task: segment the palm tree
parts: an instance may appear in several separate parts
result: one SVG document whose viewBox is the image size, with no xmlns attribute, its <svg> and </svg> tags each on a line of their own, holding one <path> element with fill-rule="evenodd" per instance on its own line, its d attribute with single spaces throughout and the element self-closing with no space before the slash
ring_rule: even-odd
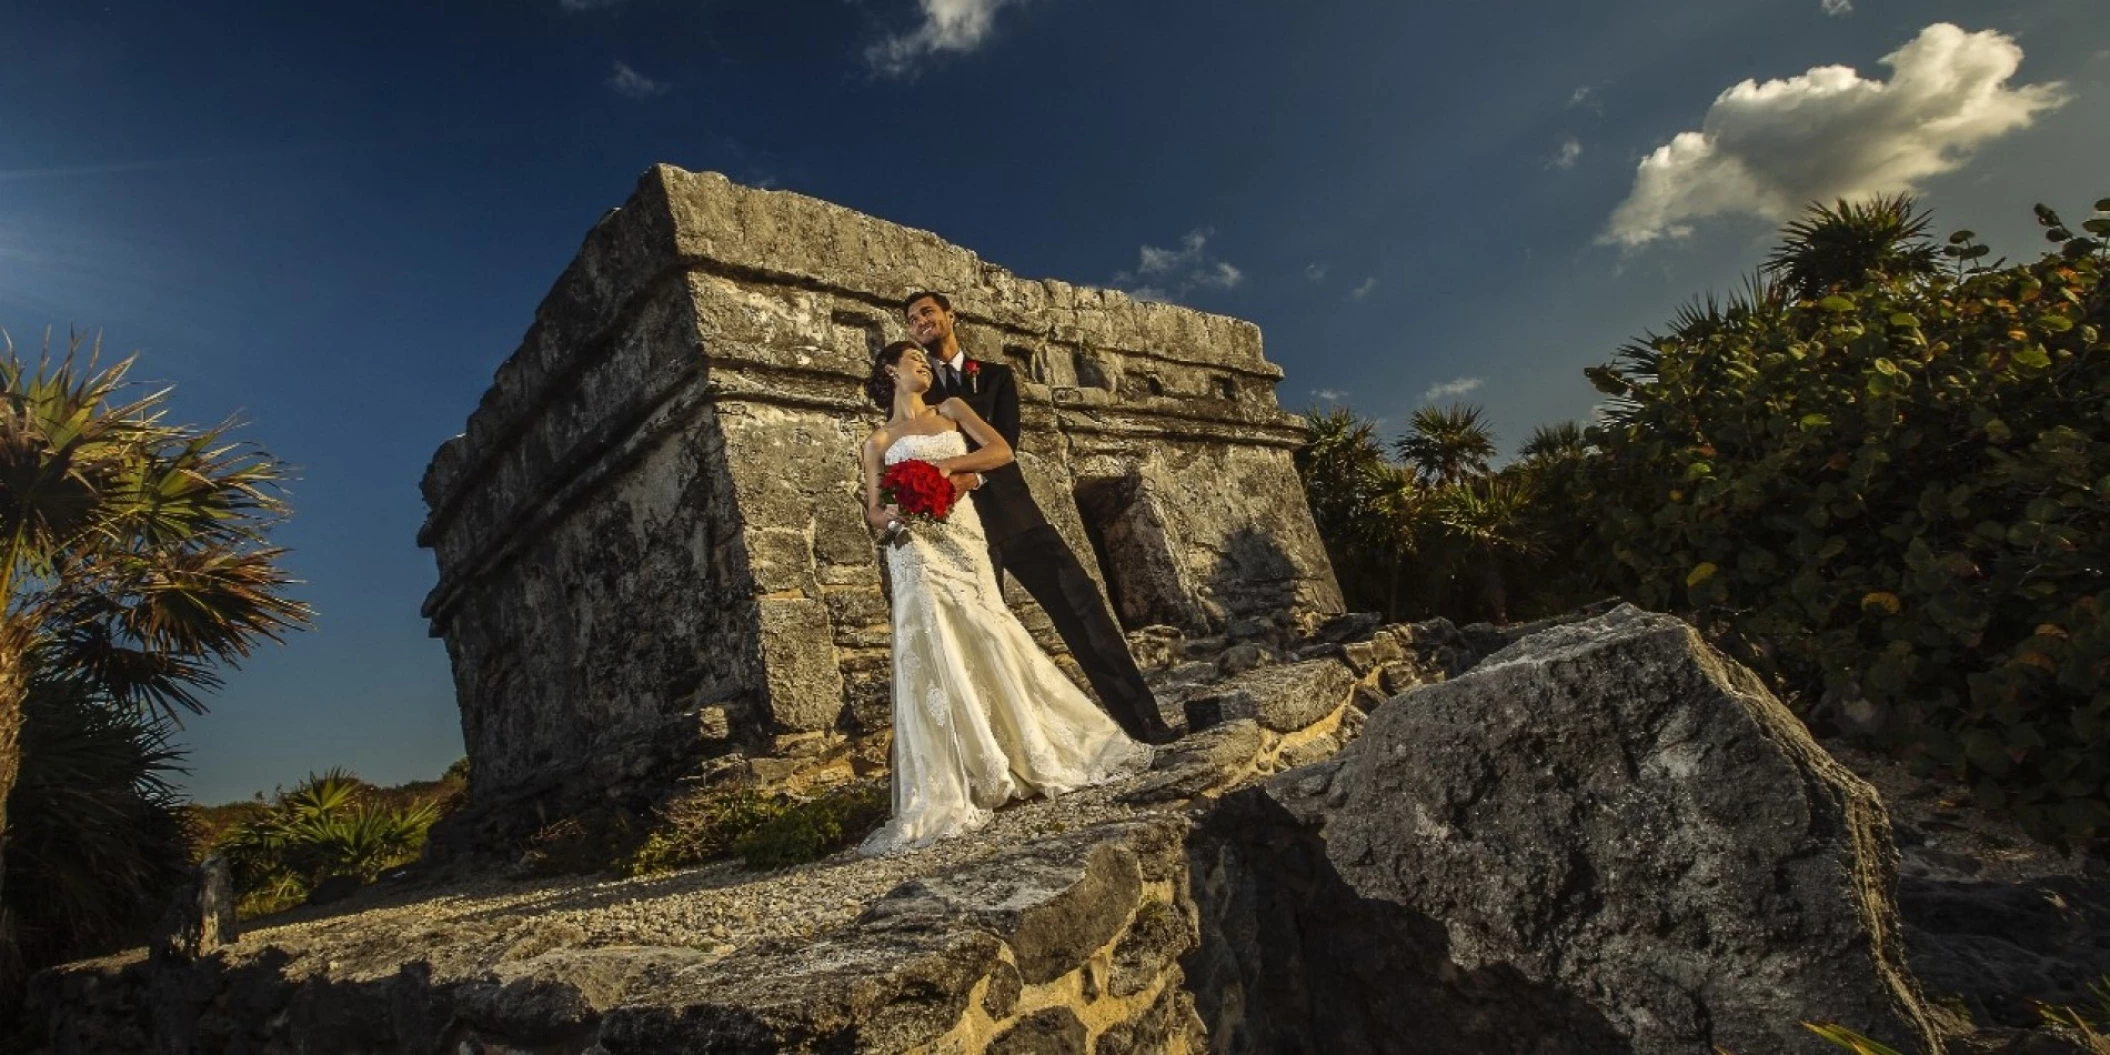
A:
<svg viewBox="0 0 2110 1055">
<path fill-rule="evenodd" d="M 1362 515 L 1374 483 L 1385 462 L 1375 434 L 1375 426 L 1344 406 L 1325 411 L 1311 410 L 1304 415 L 1310 439 L 1292 457 L 1323 536 L 1344 537 Z"/>
<path fill-rule="evenodd" d="M 1762 265 L 1765 271 L 1780 278 L 1795 297 L 1812 301 L 1838 289 L 1859 286 L 1872 275 L 1893 278 L 1933 275 L 1939 271 L 1940 251 L 1926 236 L 1932 216 L 1918 209 L 1915 198 L 1901 194 L 1893 196 L 1878 196 L 1863 202 L 1837 201 L 1832 207 L 1813 202 L 1804 217 L 1783 227 L 1781 243 Z"/>
<path fill-rule="evenodd" d="M 1564 463 L 1583 457 L 1589 451 L 1590 445 L 1580 424 L 1570 419 L 1536 427 L 1531 435 L 1519 449 L 1520 459 L 1527 464 Z"/>
<path fill-rule="evenodd" d="M 1408 432 L 1395 443 L 1396 453 L 1413 468 L 1424 484 L 1438 488 L 1446 487 L 1487 473 L 1489 461 L 1497 452 L 1493 434 L 1485 422 L 1482 408 L 1469 404 L 1454 404 L 1443 408 L 1423 407 L 1412 415 Z"/>
<path fill-rule="evenodd" d="M 1428 526 L 1428 493 L 1411 468 L 1385 464 L 1376 474 L 1363 529 L 1364 537 L 1377 553 L 1378 562 L 1386 576 L 1384 609 L 1388 621 L 1396 621 L 1403 616 L 1400 591 L 1402 575 L 1410 559 L 1420 554 Z"/>
<path fill-rule="evenodd" d="M 174 779 L 183 754 L 169 742 L 174 725 L 159 714 L 117 707 L 78 689 L 39 677 L 32 679 L 21 727 L 22 767 L 10 798 L 11 818 L 5 887 L 23 959 L 32 967 L 109 953 L 139 941 L 162 912 L 168 892 L 183 882 L 191 862 L 190 830 Z M 0 992 L 0 1018 L 12 995 Z"/>
<path fill-rule="evenodd" d="M 1528 515 L 1533 492 L 1529 480 L 1506 472 L 1444 488 L 1432 501 L 1433 516 L 1481 567 L 1483 598 L 1495 622 L 1506 622 L 1508 594 L 1502 568 L 1505 560 L 1540 554 L 1545 548 Z"/>
<path fill-rule="evenodd" d="M 25 699 L 34 680 L 86 690 L 116 705 L 173 718 L 178 710 L 203 712 L 198 692 L 219 685 L 215 667 L 245 659 L 256 641 L 307 623 L 307 606 L 283 596 L 291 582 L 277 566 L 283 551 L 264 545 L 265 535 L 286 513 L 277 491 L 287 470 L 268 455 L 227 437 L 231 424 L 202 428 L 167 423 L 166 388 L 134 396 L 127 378 L 134 359 L 98 370 L 99 341 L 81 364 L 82 340 L 75 336 L 61 361 L 52 362 L 49 343 L 33 368 L 17 357 L 10 339 L 0 360 L 0 629 L 0 876 L 5 876 L 6 805 L 21 766 L 18 739 Z M 0 888 L 0 986 L 5 986 L 14 950 L 4 888 Z"/>
</svg>

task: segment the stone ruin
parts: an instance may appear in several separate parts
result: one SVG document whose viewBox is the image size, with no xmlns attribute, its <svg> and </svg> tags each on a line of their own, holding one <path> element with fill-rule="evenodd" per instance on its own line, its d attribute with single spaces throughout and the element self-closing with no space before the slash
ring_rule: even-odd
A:
<svg viewBox="0 0 2110 1055">
<path fill-rule="evenodd" d="M 889 620 L 880 564 L 862 519 L 857 446 L 881 418 L 861 394 L 871 354 L 901 332 L 898 300 L 912 289 L 942 289 L 953 299 L 969 354 L 1014 365 L 1022 394 L 1021 464 L 1036 498 L 1105 589 L 1124 629 L 1203 636 L 1254 621 L 1308 626 L 1343 606 L 1290 457 L 1304 432 L 1272 394 L 1283 373 L 1263 357 L 1259 329 L 1246 322 L 1055 281 L 1024 281 L 937 237 L 791 192 L 757 190 L 663 165 L 646 172 L 629 201 L 597 222 L 468 422 L 467 431 L 441 445 L 421 485 L 430 512 L 418 541 L 435 552 L 440 580 L 422 609 L 452 660 L 477 813 L 524 811 L 691 779 L 713 758 L 802 756 L 885 729 L 889 713 Z M 1014 583 L 1013 602 L 1051 652 L 1061 644 Z"/>
</svg>

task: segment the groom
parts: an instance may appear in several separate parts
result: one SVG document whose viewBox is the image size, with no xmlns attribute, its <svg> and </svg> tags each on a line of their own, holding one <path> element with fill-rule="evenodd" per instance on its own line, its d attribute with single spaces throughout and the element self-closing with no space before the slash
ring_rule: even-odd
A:
<svg viewBox="0 0 2110 1055">
<path fill-rule="evenodd" d="M 1048 615 L 1110 714 L 1131 737 L 1149 743 L 1166 743 L 1176 734 L 1161 718 L 1156 704 L 1091 578 L 1036 504 L 1016 461 L 984 474 L 962 474 L 954 482 L 969 489 L 991 545 L 992 560 L 999 572 L 1014 575 Z M 930 356 L 937 399 L 960 396 L 1016 450 L 1019 445 L 1019 407 L 1016 383 L 1008 365 L 966 358 L 954 332 L 956 317 L 946 296 L 921 290 L 903 300 L 907 331 Z"/>
</svg>

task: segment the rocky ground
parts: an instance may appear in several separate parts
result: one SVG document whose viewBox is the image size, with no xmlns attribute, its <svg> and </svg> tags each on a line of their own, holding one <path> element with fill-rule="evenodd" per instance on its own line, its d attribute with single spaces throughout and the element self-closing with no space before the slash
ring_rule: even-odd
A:
<svg viewBox="0 0 2110 1055">
<path fill-rule="evenodd" d="M 1258 632 L 1195 644 L 1162 636 L 1144 647 L 1170 716 L 1195 728 L 1148 772 L 1117 785 L 1005 808 L 985 830 L 896 858 L 864 859 L 847 852 L 802 868 L 754 873 L 729 862 L 632 880 L 407 880 L 256 923 L 184 973 L 155 969 L 144 950 L 41 976 L 31 1000 L 53 1018 L 49 1051 L 231 1049 L 260 1016 L 342 1034 L 338 1050 L 410 1050 L 437 1036 L 457 1050 L 645 1051 L 710 1036 L 713 1050 L 804 1050 L 839 1042 L 860 1050 L 1270 1050 L 1260 1012 L 1222 1006 L 1223 980 L 1255 968 L 1223 953 L 1226 923 L 1196 903 L 1230 858 L 1277 853 L 1206 832 L 1240 816 L 1239 834 L 1262 830 L 1299 802 L 1298 775 L 1319 770 L 1387 707 L 1415 707 L 1400 691 L 1453 678 L 1538 627 L 1461 629 L 1439 621 L 1395 628 L 1349 623 L 1295 638 Z M 2077 1050 L 2037 1026 L 2036 1001 L 2088 1005 L 2087 983 L 2110 974 L 2110 872 L 2099 859 L 2057 854 L 1973 808 L 1955 787 L 1922 780 L 1883 758 L 1833 744 L 1830 752 L 1878 790 L 1891 812 L 1905 953 L 1953 1050 L 2015 1053 Z M 1391 721 L 1402 748 L 1433 742 L 1445 724 L 1411 730 Z M 1560 892 L 1554 909 L 1606 915 L 1607 893 L 1578 910 Z M 1514 991 L 1483 986 L 1480 998 L 1513 1007 Z M 1354 945 L 1306 925 L 1301 941 Z M 1460 682 L 1457 707 L 1482 707 Z M 1183 984 L 1182 958 L 1205 984 Z M 1460 1020 L 1461 1038 L 1492 1026 Z M 1207 997 L 1198 1018 L 1190 988 Z"/>
<path fill-rule="evenodd" d="M 276 947 L 296 958 L 325 957 L 332 971 L 394 971 L 406 951 L 443 948 L 466 960 L 494 964 L 526 959 L 556 947 L 679 946 L 715 958 L 768 943 L 805 941 L 849 923 L 882 895 L 912 879 L 995 856 L 1083 828 L 1171 807 L 1125 805 L 1115 797 L 1144 778 L 1088 790 L 1057 799 L 1024 801 L 1000 811 L 991 825 L 971 835 L 892 857 L 864 858 L 849 850 L 813 864 L 776 871 L 750 871 L 735 860 L 667 873 L 624 880 L 572 876 L 523 881 L 487 878 L 450 882 L 405 881 L 374 886 L 349 899 L 323 906 L 302 907 L 247 924 L 229 953 Z M 115 966 L 145 960 L 144 949 L 96 962 Z"/>
<path fill-rule="evenodd" d="M 2000 1037 L 2004 1030 L 2039 1026 L 2038 1004 L 2101 1008 L 2101 1001 L 2090 989 L 2110 978 L 2110 863 L 2098 856 L 2062 852 L 2031 839 L 2006 820 L 1975 807 L 1967 790 L 1948 782 L 1915 777 L 1904 765 L 1848 745 L 1830 744 L 1827 749 L 1878 788 L 1888 808 L 1901 860 L 1898 900 L 1911 965 L 1932 998 Z"/>
</svg>

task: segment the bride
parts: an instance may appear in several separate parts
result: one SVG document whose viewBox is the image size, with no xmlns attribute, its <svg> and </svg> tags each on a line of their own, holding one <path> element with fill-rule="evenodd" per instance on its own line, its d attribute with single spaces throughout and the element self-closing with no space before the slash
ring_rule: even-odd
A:
<svg viewBox="0 0 2110 1055">
<path fill-rule="evenodd" d="M 892 815 L 859 849 L 871 856 L 919 847 L 984 825 L 1002 803 L 1036 794 L 1051 796 L 1125 775 L 1147 765 L 1151 749 L 1131 739 L 1044 655 L 1003 601 L 974 503 L 960 500 L 941 523 L 914 525 L 901 545 L 882 545 L 891 579 L 893 676 Z M 950 397 L 934 408 L 923 400 L 934 379 L 921 347 L 905 340 L 889 345 L 876 357 L 866 388 L 873 401 L 892 415 L 862 446 L 867 521 L 881 532 L 902 518 L 894 506 L 883 506 L 879 482 L 885 467 L 910 458 L 928 461 L 949 475 L 985 472 L 1013 461 L 1010 445 L 963 400 Z"/>
</svg>

